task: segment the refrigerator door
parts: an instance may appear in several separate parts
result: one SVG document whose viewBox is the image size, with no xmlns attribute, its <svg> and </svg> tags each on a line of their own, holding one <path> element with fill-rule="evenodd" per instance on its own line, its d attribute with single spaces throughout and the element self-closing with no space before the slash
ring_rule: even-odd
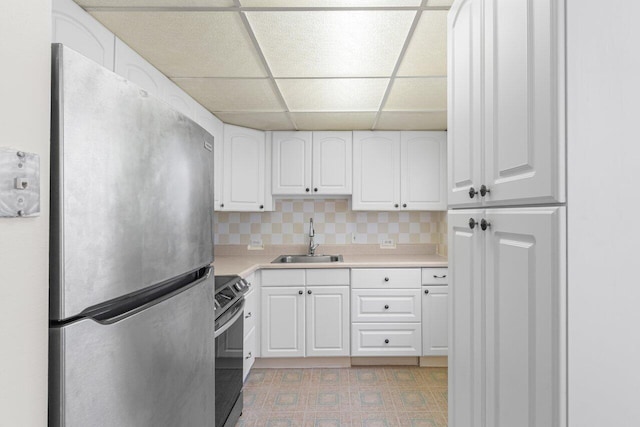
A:
<svg viewBox="0 0 640 427">
<path fill-rule="evenodd" d="M 213 426 L 215 418 L 214 407 L 215 396 L 214 363 L 214 279 L 210 273 L 197 284 L 167 299 L 113 323 L 84 319 L 60 328 L 50 328 L 50 426 L 187 427 Z"/>
<path fill-rule="evenodd" d="M 212 211 L 212 155 L 213 137 L 192 121 L 130 82 L 62 45 L 53 45 L 51 269 L 51 320 L 68 318 L 91 306 L 144 288 L 209 264 L 213 261 Z"/>
</svg>

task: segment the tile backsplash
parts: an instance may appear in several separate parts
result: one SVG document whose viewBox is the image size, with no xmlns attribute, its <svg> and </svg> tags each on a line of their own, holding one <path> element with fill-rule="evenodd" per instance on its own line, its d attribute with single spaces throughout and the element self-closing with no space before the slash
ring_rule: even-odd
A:
<svg viewBox="0 0 640 427">
<path fill-rule="evenodd" d="M 215 244 L 224 245 L 247 245 L 254 241 L 261 241 L 264 245 L 303 244 L 308 243 L 308 219 L 313 218 L 317 244 L 378 244 L 387 239 L 391 239 L 398 244 L 446 244 L 446 221 L 443 242 L 442 222 L 446 220 L 446 212 L 371 212 L 351 211 L 350 199 L 321 199 L 317 200 L 297 199 L 295 200 L 275 200 L 275 212 L 253 213 L 229 212 L 215 212 L 214 217 Z"/>
</svg>

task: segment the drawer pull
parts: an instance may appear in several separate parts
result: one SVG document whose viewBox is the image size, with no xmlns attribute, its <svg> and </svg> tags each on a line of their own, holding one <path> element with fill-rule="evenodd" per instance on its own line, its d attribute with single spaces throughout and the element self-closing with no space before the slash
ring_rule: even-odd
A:
<svg viewBox="0 0 640 427">
<path fill-rule="evenodd" d="M 312 294 L 312 291 L 310 290 L 307 291 L 308 294 Z"/>
<path fill-rule="evenodd" d="M 428 288 L 427 290 L 424 291 L 425 294 L 428 294 L 429 292 Z"/>
<path fill-rule="evenodd" d="M 252 357 L 252 353 L 250 352 L 247 354 L 249 355 L 244 358 L 247 359 L 247 360 L 251 358 Z"/>
<path fill-rule="evenodd" d="M 302 289 L 301 291 L 300 289 L 298 292 L 299 295 L 302 295 L 303 293 Z"/>
<path fill-rule="evenodd" d="M 384 341 L 386 345 L 387 344 L 389 343 L 389 339 L 385 339 Z"/>
<path fill-rule="evenodd" d="M 245 315 L 245 319 L 247 319 L 251 317 L 253 315 L 251 314 L 253 313 L 249 312 Z"/>
<path fill-rule="evenodd" d="M 389 277 L 385 277 L 384 280 L 385 282 L 389 282 L 390 278 L 389 280 Z"/>
<path fill-rule="evenodd" d="M 385 309 L 389 309 L 389 305 L 385 305 L 384 307 Z"/>
<path fill-rule="evenodd" d="M 433 277 L 434 278 L 440 279 L 441 278 L 446 278 L 447 276 L 446 274 L 444 275 L 439 276 L 434 274 Z"/>
</svg>

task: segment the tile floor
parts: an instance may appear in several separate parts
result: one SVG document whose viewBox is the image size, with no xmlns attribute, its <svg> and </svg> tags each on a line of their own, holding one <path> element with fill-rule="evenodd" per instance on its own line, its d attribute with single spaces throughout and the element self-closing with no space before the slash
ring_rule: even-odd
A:
<svg viewBox="0 0 640 427">
<path fill-rule="evenodd" d="M 302 426 L 327 427 L 339 426 L 372 427 L 447 427 L 447 368 L 392 367 L 354 367 L 341 369 L 322 368 L 306 369 L 252 369 L 244 388 L 244 410 L 237 427 L 249 426 L 290 427 Z"/>
</svg>

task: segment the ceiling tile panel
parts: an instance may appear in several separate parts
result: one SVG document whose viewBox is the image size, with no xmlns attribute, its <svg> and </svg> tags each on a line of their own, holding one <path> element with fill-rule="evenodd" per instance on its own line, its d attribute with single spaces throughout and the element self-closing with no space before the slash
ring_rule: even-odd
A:
<svg viewBox="0 0 640 427">
<path fill-rule="evenodd" d="M 257 7 L 261 8 L 286 7 L 325 8 L 356 7 L 415 7 L 420 6 L 422 0 L 240 0 L 242 7 Z"/>
<path fill-rule="evenodd" d="M 446 78 L 396 78 L 394 82 L 385 105 L 383 107 L 383 111 L 417 111 L 446 110 L 447 106 L 447 83 Z"/>
<path fill-rule="evenodd" d="M 286 113 L 261 112 L 247 113 L 227 113 L 222 112 L 214 114 L 225 123 L 263 130 L 294 130 L 294 128 Z"/>
<path fill-rule="evenodd" d="M 136 12 L 96 11 L 91 14 L 126 43 L 169 77 L 266 77 L 267 75 L 237 12 Z"/>
<path fill-rule="evenodd" d="M 234 7 L 234 0 L 74 0 L 78 5 L 85 7 L 179 7 L 183 8 L 196 7 Z"/>
<path fill-rule="evenodd" d="M 447 113 L 444 111 L 440 112 L 382 112 L 375 127 L 375 130 L 447 130 Z"/>
<path fill-rule="evenodd" d="M 285 111 L 284 107 L 279 100 L 269 79 L 227 79 L 205 78 L 174 78 L 174 82 L 209 110 L 213 112 L 222 111 Z"/>
<path fill-rule="evenodd" d="M 335 111 L 377 111 L 379 107 L 390 79 L 381 79 L 278 79 L 277 83 L 290 111 Z"/>
<path fill-rule="evenodd" d="M 362 112 L 354 113 L 326 112 L 328 113 L 290 113 L 299 130 L 371 130 L 377 113 L 366 113 Z"/>
<path fill-rule="evenodd" d="M 392 73 L 416 12 L 411 11 L 292 11 L 290 12 L 247 12 L 248 19 L 270 68 L 275 77 L 387 77 Z"/>
<path fill-rule="evenodd" d="M 448 11 L 442 10 L 433 10 L 423 12 L 414 32 L 397 74 L 399 76 L 445 76 L 447 72 L 447 17 Z"/>
</svg>

